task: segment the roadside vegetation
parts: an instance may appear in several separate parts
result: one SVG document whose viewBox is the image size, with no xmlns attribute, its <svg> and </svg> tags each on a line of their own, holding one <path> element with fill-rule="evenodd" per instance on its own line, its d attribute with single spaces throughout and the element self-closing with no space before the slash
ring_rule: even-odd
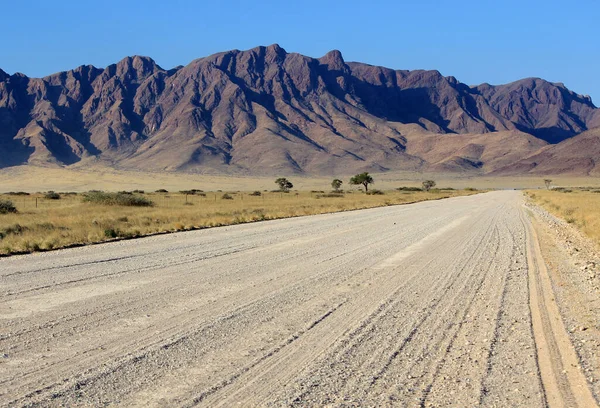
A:
<svg viewBox="0 0 600 408">
<path fill-rule="evenodd" d="M 374 183 L 374 179 L 373 178 L 368 172 L 364 172 L 356 175 L 351 178 L 349 182 L 352 185 L 363 185 L 366 193 L 367 191 L 368 193 L 368 185 Z"/>
<path fill-rule="evenodd" d="M 261 191 L 239 192 L 205 192 L 201 190 L 185 190 L 175 193 L 160 188 L 153 192 L 134 191 L 110 192 L 94 191 L 83 193 L 56 193 L 61 199 L 47 197 L 47 193 L 25 194 L 0 194 L 0 255 L 30 252 L 100 242 L 114 239 L 129 238 L 159 233 L 188 230 L 274 219 L 400 204 L 464 195 L 474 194 L 474 192 L 459 190 L 446 190 L 416 191 L 410 188 L 389 191 L 369 190 L 367 195 L 363 190 L 341 190 L 341 183 L 334 183 L 332 192 L 290 191 L 292 182 L 286 180 L 276 184 L 284 188 L 273 192 Z M 286 190 L 290 194 L 280 194 Z"/>
<path fill-rule="evenodd" d="M 544 190 L 528 190 L 526 193 L 532 200 L 536 204 L 541 206 L 554 215 L 577 227 L 598 244 L 600 245 L 600 188 L 573 188 L 555 187 L 550 190 L 550 182 L 545 182 L 548 189 Z"/>
</svg>

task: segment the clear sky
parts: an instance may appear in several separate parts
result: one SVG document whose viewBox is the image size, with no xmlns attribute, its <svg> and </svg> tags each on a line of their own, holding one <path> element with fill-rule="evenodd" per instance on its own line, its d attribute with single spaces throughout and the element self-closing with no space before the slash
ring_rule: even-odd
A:
<svg viewBox="0 0 600 408">
<path fill-rule="evenodd" d="M 180 0 L 161 1 L 115 0 L 92 1 L 86 0 L 4 0 L 2 4 L 2 46 L 0 50 L 0 67 L 8 73 L 21 72 L 35 78 L 89 63 L 102 68 L 129 55 L 148 55 L 164 68 L 185 65 L 196 58 L 231 49 L 248 49 L 258 45 L 279 44 L 288 51 L 319 57 L 332 49 L 339 49 L 347 61 L 357 61 L 399 69 L 436 69 L 471 85 L 484 82 L 498 84 L 532 76 L 563 83 L 575 92 L 592 95 L 596 105 L 600 105 L 600 2 L 596 0 L 466 0 L 462 1 L 430 0 L 373 0 L 369 1 L 287 0 L 224 1 Z"/>
</svg>

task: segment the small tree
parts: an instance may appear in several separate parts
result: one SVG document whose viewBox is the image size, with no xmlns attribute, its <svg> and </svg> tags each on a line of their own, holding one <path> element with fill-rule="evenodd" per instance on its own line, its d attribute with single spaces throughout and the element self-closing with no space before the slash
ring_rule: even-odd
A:
<svg viewBox="0 0 600 408">
<path fill-rule="evenodd" d="M 289 192 L 290 189 L 293 188 L 293 184 L 286 178 L 279 178 L 275 180 L 275 182 L 279 187 L 280 191 L 285 192 Z"/>
<path fill-rule="evenodd" d="M 545 183 L 547 189 L 551 189 L 550 188 L 552 181 L 551 179 L 544 179 L 544 183 Z"/>
<path fill-rule="evenodd" d="M 423 189 L 425 191 L 430 191 L 430 189 L 436 186 L 436 182 L 432 180 L 427 180 L 422 183 Z"/>
<path fill-rule="evenodd" d="M 331 184 L 332 188 L 337 192 L 339 192 L 341 185 L 342 187 L 343 181 L 339 179 L 334 179 Z"/>
<path fill-rule="evenodd" d="M 350 184 L 353 185 L 363 185 L 366 193 L 368 190 L 368 185 L 374 183 L 372 176 L 370 176 L 368 172 L 363 172 L 365 173 L 358 174 L 351 178 L 350 180 Z"/>
</svg>

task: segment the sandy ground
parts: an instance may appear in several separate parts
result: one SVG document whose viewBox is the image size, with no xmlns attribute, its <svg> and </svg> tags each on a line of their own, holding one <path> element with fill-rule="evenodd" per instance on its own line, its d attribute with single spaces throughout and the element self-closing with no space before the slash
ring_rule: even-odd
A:
<svg viewBox="0 0 600 408">
<path fill-rule="evenodd" d="M 0 405 L 66 406 L 79 405 L 164 406 L 459 406 L 587 406 L 595 403 L 580 370 L 561 370 L 548 359 L 570 360 L 574 352 L 558 331 L 560 320 L 553 297 L 539 292 L 530 297 L 530 283 L 541 289 L 544 284 L 543 263 L 520 192 L 506 191 L 415 204 L 225 227 L 39 254 L 0 259 Z M 545 350 L 539 343 L 562 346 Z"/>
<path fill-rule="evenodd" d="M 138 189 L 152 191 L 162 188 L 172 191 L 191 189 L 234 191 L 273 190 L 278 187 L 274 184 L 275 177 L 268 177 L 210 174 L 200 174 L 160 172 L 154 173 L 116 169 L 98 166 L 85 168 L 66 168 L 26 166 L 17 166 L 0 169 L 0 193 L 15 191 L 36 192 L 52 190 L 64 192 L 72 191 L 79 192 L 97 189 L 111 191 Z M 546 188 L 542 177 L 489 177 L 481 176 L 467 177 L 459 173 L 453 174 L 426 174 L 411 172 L 373 173 L 375 181 L 374 187 L 380 189 L 392 189 L 403 186 L 420 186 L 423 180 L 432 179 L 436 181 L 438 187 L 493 189 L 531 188 Z M 294 183 L 294 188 L 302 191 L 319 190 L 330 190 L 334 176 L 292 176 L 287 177 Z M 600 178 L 556 176 L 552 177 L 554 186 L 600 186 Z M 347 185 L 351 175 L 334 175 L 344 182 L 343 189 L 360 187 Z"/>
</svg>

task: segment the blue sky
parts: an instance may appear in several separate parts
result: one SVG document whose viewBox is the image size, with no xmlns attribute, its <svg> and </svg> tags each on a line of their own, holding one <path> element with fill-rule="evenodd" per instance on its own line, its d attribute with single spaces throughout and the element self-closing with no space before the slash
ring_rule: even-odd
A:
<svg viewBox="0 0 600 408">
<path fill-rule="evenodd" d="M 435 69 L 469 84 L 489 83 L 498 84 L 532 76 L 563 83 L 576 92 L 591 95 L 596 105 L 600 105 L 600 38 L 599 34 L 600 4 L 597 0 L 558 1 L 519 0 L 473 0 L 459 1 L 431 0 L 313 1 L 206 1 L 105 0 L 101 2 L 62 0 L 46 1 L 8 0 L 2 5 L 4 42 L 0 50 L 0 68 L 9 73 L 20 72 L 37 77 L 87 64 L 103 67 L 128 55 L 149 55 L 165 68 L 188 64 L 193 59 L 229 49 L 247 49 L 259 45 L 279 44 L 288 51 L 318 57 L 333 49 L 339 49 L 347 61 L 358 61 L 400 69 Z"/>
</svg>

